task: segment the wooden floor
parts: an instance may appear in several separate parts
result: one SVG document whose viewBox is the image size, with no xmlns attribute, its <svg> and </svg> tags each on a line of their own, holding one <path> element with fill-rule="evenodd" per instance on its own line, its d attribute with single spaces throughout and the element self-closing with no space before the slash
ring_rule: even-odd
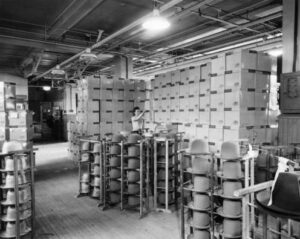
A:
<svg viewBox="0 0 300 239">
<path fill-rule="evenodd" d="M 61 143 L 57 144 L 45 144 L 37 146 L 39 150 L 37 153 L 36 162 L 37 166 L 36 179 L 36 238 L 41 239 L 125 239 L 179 239 L 180 226 L 178 213 L 168 214 L 153 212 L 143 219 L 139 219 L 138 213 L 129 211 L 121 211 L 117 208 L 104 211 L 97 208 L 97 201 L 85 197 L 79 198 L 75 197 L 78 189 L 77 184 L 77 169 L 71 160 L 67 156 L 67 143 Z"/>
</svg>

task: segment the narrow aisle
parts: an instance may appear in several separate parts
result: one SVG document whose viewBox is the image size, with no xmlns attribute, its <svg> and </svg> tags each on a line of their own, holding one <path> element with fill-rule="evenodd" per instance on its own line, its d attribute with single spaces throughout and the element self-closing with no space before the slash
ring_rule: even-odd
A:
<svg viewBox="0 0 300 239">
<path fill-rule="evenodd" d="M 140 220 L 137 213 L 124 211 L 122 212 L 117 208 L 103 211 L 97 208 L 97 201 L 91 199 L 87 197 L 77 198 L 75 196 L 78 190 L 77 175 L 77 168 L 69 158 L 68 160 L 67 143 L 56 143 L 54 144 L 40 145 L 34 146 L 39 149 L 36 155 L 36 163 L 37 167 L 35 188 L 36 192 L 36 239 L 141 239 L 179 239 L 179 234 L 180 228 L 178 215 L 174 214 L 152 213 Z"/>
</svg>

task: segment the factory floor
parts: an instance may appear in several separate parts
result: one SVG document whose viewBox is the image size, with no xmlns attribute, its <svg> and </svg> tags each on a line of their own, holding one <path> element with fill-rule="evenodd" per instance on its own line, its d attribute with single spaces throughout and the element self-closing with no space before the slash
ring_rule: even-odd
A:
<svg viewBox="0 0 300 239">
<path fill-rule="evenodd" d="M 35 238 L 42 239 L 142 239 L 180 239 L 180 222 L 178 213 L 169 214 L 152 212 L 140 220 L 137 212 L 127 211 L 120 211 L 119 208 L 110 209 L 103 211 L 97 207 L 97 201 L 91 199 L 87 197 L 77 198 L 75 197 L 78 190 L 77 168 L 71 159 L 68 158 L 67 143 L 55 143 L 51 144 L 34 145 L 38 150 L 36 153 L 36 163 L 37 167 L 35 188 L 36 192 L 36 234 Z"/>
</svg>

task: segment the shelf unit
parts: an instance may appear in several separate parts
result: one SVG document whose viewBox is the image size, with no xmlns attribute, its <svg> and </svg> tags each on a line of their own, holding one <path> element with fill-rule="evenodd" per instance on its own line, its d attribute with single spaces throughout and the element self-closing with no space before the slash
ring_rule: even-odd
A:
<svg viewBox="0 0 300 239">
<path fill-rule="evenodd" d="M 180 204 L 181 224 L 181 239 L 190 238 L 188 239 L 199 238 L 214 238 L 215 225 L 214 218 L 215 217 L 214 210 L 214 193 L 215 177 L 214 170 L 215 158 L 213 154 L 205 152 L 192 153 L 182 149 L 180 160 L 180 189 L 181 195 L 186 195 L 185 192 L 189 192 L 187 197 L 183 196 Z M 189 158 L 190 160 L 189 167 L 184 163 L 184 158 Z"/>
<path fill-rule="evenodd" d="M 178 170 L 177 145 L 177 140 L 174 138 L 154 138 L 154 200 L 154 210 L 159 211 L 171 213 L 170 206 L 174 203 L 176 208 L 177 204 L 177 190 L 178 184 L 177 180 Z"/>
<path fill-rule="evenodd" d="M 138 208 L 140 217 L 143 217 L 146 212 L 149 211 L 149 157 L 147 157 L 147 148 L 144 141 L 142 141 L 135 143 L 125 143 L 123 140 L 121 143 L 121 210 L 132 209 L 137 210 Z"/>
<path fill-rule="evenodd" d="M 23 150 L 5 154 L 0 154 L 1 167 L 0 171 L 1 177 L 0 176 L 1 184 L 0 189 L 1 205 L 0 209 L 1 219 L 0 217 L 1 225 L 0 238 L 34 238 L 34 233 L 35 225 L 34 221 L 35 217 L 35 203 L 34 180 L 34 173 L 33 150 Z"/>
<path fill-rule="evenodd" d="M 88 196 L 99 201 L 99 206 L 103 204 L 104 192 L 104 169 L 103 165 L 104 151 L 103 141 L 90 139 L 80 139 L 80 148 L 81 146 L 80 154 L 80 158 L 78 163 L 78 167 L 79 189 L 78 197 L 84 196 Z"/>
</svg>

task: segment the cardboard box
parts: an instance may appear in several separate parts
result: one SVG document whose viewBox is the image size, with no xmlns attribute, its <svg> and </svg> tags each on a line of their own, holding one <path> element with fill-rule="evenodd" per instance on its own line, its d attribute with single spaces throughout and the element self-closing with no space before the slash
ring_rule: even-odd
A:
<svg viewBox="0 0 300 239">
<path fill-rule="evenodd" d="M 269 97 L 269 93 L 261 93 L 255 92 L 255 107 L 258 108 L 266 108 L 268 107 Z"/>
<path fill-rule="evenodd" d="M 189 95 L 193 95 L 193 96 L 198 98 L 200 93 L 200 85 L 199 80 L 197 81 L 190 81 L 189 84 Z"/>
<path fill-rule="evenodd" d="M 223 111 L 210 111 L 210 124 L 213 125 L 222 127 L 224 125 L 225 121 L 225 112 Z"/>
<path fill-rule="evenodd" d="M 13 140 L 20 141 L 28 141 L 32 140 L 34 132 L 33 129 L 33 127 L 20 127 L 16 128 L 9 128 L 9 140 L 15 141 Z"/>
<path fill-rule="evenodd" d="M 189 67 L 188 74 L 189 82 L 193 81 L 194 82 L 199 82 L 201 77 L 200 72 L 200 66 L 192 66 L 194 67 Z"/>
<path fill-rule="evenodd" d="M 209 129 L 209 142 L 219 142 L 223 141 L 223 127 L 210 126 Z"/>
<path fill-rule="evenodd" d="M 188 97 L 189 95 L 190 88 L 188 82 L 183 85 L 180 85 L 179 94 L 180 92 L 179 96 L 182 97 L 182 96 L 184 97 Z"/>
<path fill-rule="evenodd" d="M 113 79 L 112 77 L 104 76 L 105 75 L 101 76 L 101 89 L 113 89 Z"/>
<path fill-rule="evenodd" d="M 248 139 L 250 143 L 253 139 L 253 130 L 251 129 L 244 128 L 230 129 L 226 129 L 225 127 L 224 132 L 224 141 L 237 141 L 243 139 Z"/>
<path fill-rule="evenodd" d="M 9 127 L 10 126 L 22 126 L 26 127 L 27 126 L 31 126 L 33 122 L 32 121 L 32 114 L 31 112 L 23 111 L 9 111 L 8 116 Z"/>
<path fill-rule="evenodd" d="M 205 111 L 209 111 L 210 109 L 210 95 L 204 95 L 206 96 L 199 97 L 199 108 Z"/>
<path fill-rule="evenodd" d="M 211 70 L 211 63 L 209 62 L 210 63 L 202 64 L 200 67 L 200 79 L 205 80 L 209 80 L 210 78 L 210 74 L 212 73 Z"/>
<path fill-rule="evenodd" d="M 199 111 L 199 123 L 202 124 L 209 125 L 210 123 L 210 111 L 201 111 L 201 108 Z"/>
<path fill-rule="evenodd" d="M 215 94 L 210 94 L 210 109 L 216 111 L 224 111 L 224 93 L 219 93 Z"/>
<path fill-rule="evenodd" d="M 226 53 L 225 55 L 226 61 L 225 59 L 226 65 L 226 71 L 238 72 L 242 70 L 240 69 L 251 69 L 255 70 L 257 65 L 257 53 L 253 51 L 245 50 L 236 50 L 238 51 L 230 52 Z"/>
<path fill-rule="evenodd" d="M 256 92 L 269 90 L 270 84 L 270 79 L 271 75 L 270 74 L 266 72 L 262 72 L 256 71 L 256 79 L 255 84 Z"/>
<path fill-rule="evenodd" d="M 114 88 L 113 91 L 113 97 L 111 97 L 115 100 L 123 100 L 124 98 L 124 89 L 118 89 Z"/>
<path fill-rule="evenodd" d="M 225 111 L 225 126 L 229 126 L 231 128 L 237 128 L 250 126 L 254 126 L 255 124 L 255 111 L 248 111 L 242 110 L 240 111 Z"/>
<path fill-rule="evenodd" d="M 225 90 L 238 91 L 242 90 L 243 91 L 250 89 L 255 89 L 257 80 L 256 79 L 256 72 L 247 70 L 243 70 L 239 72 L 234 72 L 225 74 Z"/>
<path fill-rule="evenodd" d="M 225 58 L 223 54 L 219 54 L 221 55 L 217 56 L 211 60 L 211 74 L 214 75 L 214 74 L 219 75 L 224 75 L 225 69 Z"/>
<path fill-rule="evenodd" d="M 100 93 L 100 99 L 104 100 L 108 100 L 106 99 L 111 100 L 113 97 L 113 93 L 112 89 L 105 89 L 101 88 Z"/>
<path fill-rule="evenodd" d="M 0 112 L 0 127 L 2 128 L 7 126 L 7 116 L 5 112 Z"/>
<path fill-rule="evenodd" d="M 234 91 L 230 92 L 225 92 L 225 107 L 226 109 L 230 109 L 233 111 L 238 111 L 238 110 L 254 108 L 255 106 L 255 99 L 254 101 L 255 92 L 241 91 Z"/>
<path fill-rule="evenodd" d="M 185 69 L 181 69 L 180 72 L 180 82 L 184 84 L 187 84 L 189 80 L 188 70 L 190 69 L 187 68 Z"/>
<path fill-rule="evenodd" d="M 171 75 L 171 83 L 174 85 L 180 82 L 180 70 L 176 70 L 172 72 Z"/>
<path fill-rule="evenodd" d="M 112 111 L 101 111 L 101 116 L 100 114 L 101 122 L 111 122 L 112 120 Z"/>
<path fill-rule="evenodd" d="M 205 95 L 210 93 L 210 79 L 201 79 L 199 83 L 199 94 L 201 95 Z"/>
<path fill-rule="evenodd" d="M 0 141 L 4 141 L 8 139 L 8 129 L 4 127 L 0 127 Z"/>
<path fill-rule="evenodd" d="M 196 134 L 197 138 L 201 139 L 208 140 L 209 132 L 209 125 L 205 124 L 198 124 L 200 125 L 196 125 Z"/>
<path fill-rule="evenodd" d="M 200 119 L 199 117 L 200 113 L 199 114 L 199 109 L 195 108 L 191 108 L 193 109 L 189 109 L 189 118 L 191 123 L 193 123 L 198 124 Z"/>
<path fill-rule="evenodd" d="M 271 72 L 272 70 L 272 60 L 273 62 L 275 58 L 265 53 L 258 53 L 257 68 L 257 70 L 262 71 Z"/>
<path fill-rule="evenodd" d="M 210 78 L 210 92 L 215 92 L 220 93 L 224 92 L 225 86 L 225 76 L 223 75 L 217 75 L 219 76 L 214 76 Z"/>
</svg>

